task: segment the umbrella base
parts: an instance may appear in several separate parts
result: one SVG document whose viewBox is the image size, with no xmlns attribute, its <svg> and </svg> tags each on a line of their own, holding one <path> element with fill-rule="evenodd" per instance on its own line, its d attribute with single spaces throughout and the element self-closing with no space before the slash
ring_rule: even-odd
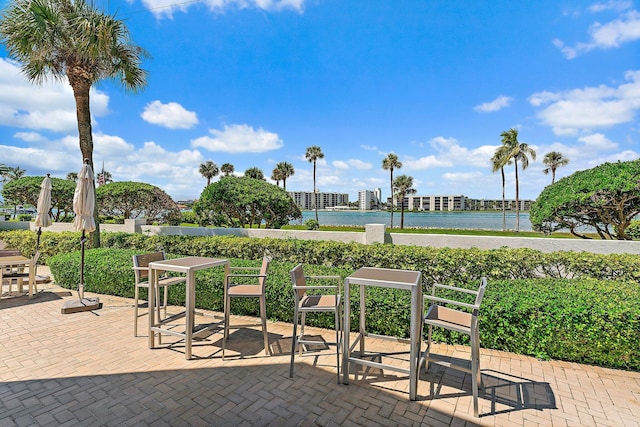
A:
<svg viewBox="0 0 640 427">
<path fill-rule="evenodd" d="M 69 314 L 79 312 L 98 310 L 98 309 L 102 308 L 102 303 L 99 302 L 99 298 L 85 298 L 81 299 L 68 300 L 64 303 L 60 313 L 65 314 Z"/>
</svg>

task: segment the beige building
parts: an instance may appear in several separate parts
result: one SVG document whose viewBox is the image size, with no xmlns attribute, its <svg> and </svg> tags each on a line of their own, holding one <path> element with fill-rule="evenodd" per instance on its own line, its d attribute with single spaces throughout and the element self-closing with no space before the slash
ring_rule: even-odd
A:
<svg viewBox="0 0 640 427">
<path fill-rule="evenodd" d="M 502 200 L 480 199 L 472 199 L 462 195 L 427 195 L 425 196 L 411 195 L 404 198 L 404 209 L 410 211 L 473 211 L 496 210 L 502 210 Z M 514 199 L 505 199 L 505 211 L 516 211 L 516 204 Z M 531 200 L 519 200 L 520 208 L 521 212 L 530 210 L 532 202 Z M 394 207 L 399 208 L 398 202 L 394 197 Z M 390 204 L 390 197 L 386 202 Z"/>
<path fill-rule="evenodd" d="M 313 199 L 317 200 L 318 209 L 325 209 L 340 206 L 348 206 L 349 202 L 349 198 L 347 193 L 331 193 L 317 192 L 314 199 L 314 193 L 312 192 L 296 191 L 290 191 L 289 194 L 294 200 L 298 207 L 303 210 L 310 210 L 315 209 L 315 203 Z"/>
</svg>

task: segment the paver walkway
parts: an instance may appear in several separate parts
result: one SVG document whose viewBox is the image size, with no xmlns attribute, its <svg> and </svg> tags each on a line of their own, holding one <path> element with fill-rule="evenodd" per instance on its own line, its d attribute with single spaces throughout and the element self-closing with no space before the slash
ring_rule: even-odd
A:
<svg viewBox="0 0 640 427">
<path fill-rule="evenodd" d="M 269 323 L 269 336 L 274 355 L 267 358 L 262 352 L 260 327 L 232 331 L 226 360 L 222 361 L 219 353 L 221 333 L 214 331 L 194 346 L 195 360 L 184 360 L 183 347 L 148 349 L 147 336 L 133 338 L 132 299 L 100 296 L 103 308 L 97 311 L 61 315 L 64 300 L 78 296 L 54 285 L 44 285 L 32 301 L 23 296 L 0 299 L 0 426 L 55 425 L 138 425 L 171 426 L 194 425 L 352 426 L 401 425 L 450 426 L 476 425 L 523 426 L 640 426 L 640 374 L 558 361 L 543 361 L 498 351 L 481 350 L 481 364 L 485 393 L 480 400 L 480 418 L 473 418 L 470 377 L 458 371 L 433 365 L 418 386 L 419 401 L 408 401 L 408 379 L 401 374 L 375 371 L 364 379 L 352 379 L 347 387 L 337 383 L 333 348 L 323 352 L 321 357 L 297 358 L 295 378 L 288 378 L 292 326 L 284 323 Z M 440 346 L 436 350 L 452 357 L 468 358 L 468 348 Z M 369 347 L 393 351 L 406 350 L 406 344 L 391 345 L 371 339 L 367 341 Z M 309 328 L 308 332 L 331 340 L 332 332 Z M 198 317 L 200 323 L 218 322 L 214 317 Z M 256 319 L 234 317 L 233 322 L 245 323 Z M 144 330 L 147 321 L 143 318 L 140 327 Z"/>
</svg>

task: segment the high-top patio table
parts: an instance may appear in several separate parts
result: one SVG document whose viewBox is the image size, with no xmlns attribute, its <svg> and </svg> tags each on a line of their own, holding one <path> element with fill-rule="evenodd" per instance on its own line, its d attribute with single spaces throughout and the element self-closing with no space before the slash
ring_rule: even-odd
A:
<svg viewBox="0 0 640 427">
<path fill-rule="evenodd" d="M 149 299 L 149 349 L 155 348 L 155 334 L 168 334 L 180 337 L 185 340 L 185 358 L 189 360 L 192 356 L 192 339 L 194 334 L 199 331 L 194 331 L 195 305 L 195 272 L 199 270 L 221 266 L 225 266 L 225 275 L 229 270 L 229 260 L 223 259 L 204 257 L 183 257 L 185 258 L 170 259 L 159 261 L 149 263 Z M 155 298 L 159 275 L 161 271 L 166 271 L 182 273 L 186 274 L 186 306 L 184 312 L 161 321 L 155 319 Z M 183 333 L 162 327 L 169 321 L 173 321 L 182 316 L 185 316 L 185 332 Z"/>
<path fill-rule="evenodd" d="M 16 255 L 14 256 L 4 256 L 0 257 L 0 284 L 2 284 L 3 278 L 3 272 L 5 268 L 10 267 L 24 267 L 28 268 L 29 274 L 28 286 L 29 286 L 28 294 L 29 298 L 33 297 L 34 293 L 35 275 L 35 267 L 32 258 L 28 258 L 21 255 Z"/>
<path fill-rule="evenodd" d="M 349 384 L 349 364 L 353 363 L 381 369 L 386 369 L 408 374 L 410 382 L 409 389 L 410 399 L 415 401 L 417 392 L 417 379 L 422 331 L 422 311 L 423 303 L 421 277 L 421 272 L 395 269 L 363 267 L 345 279 L 343 370 L 343 384 Z M 367 333 L 365 320 L 366 312 L 366 293 L 364 289 L 368 286 L 392 288 L 410 291 L 411 296 L 409 368 L 391 365 L 380 362 L 364 359 L 365 354 L 365 337 L 369 336 L 382 339 L 396 340 L 398 338 Z M 350 285 L 360 285 L 360 317 L 359 334 L 350 347 Z M 359 358 L 351 353 L 359 342 Z"/>
</svg>

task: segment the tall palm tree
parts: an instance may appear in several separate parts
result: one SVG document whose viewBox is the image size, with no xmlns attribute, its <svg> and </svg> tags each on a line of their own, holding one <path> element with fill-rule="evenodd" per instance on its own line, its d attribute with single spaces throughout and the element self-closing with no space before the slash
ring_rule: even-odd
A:
<svg viewBox="0 0 640 427">
<path fill-rule="evenodd" d="M 8 55 L 19 62 L 23 73 L 32 82 L 40 84 L 49 79 L 65 81 L 65 76 L 73 90 L 75 100 L 80 149 L 83 159 L 87 159 L 93 170 L 93 146 L 90 103 L 90 89 L 97 82 L 108 79 L 118 82 L 127 90 L 135 92 L 146 86 L 146 72 L 141 67 L 142 58 L 148 55 L 142 48 L 132 43 L 129 32 L 124 21 L 97 9 L 92 2 L 84 0 L 13 0 L 0 19 L 0 40 L 6 47 Z M 93 247 L 100 247 L 98 209 L 95 209 L 96 230 L 92 235 Z"/>
<path fill-rule="evenodd" d="M 553 151 L 545 154 L 543 161 L 544 165 L 548 168 L 543 169 L 543 173 L 548 174 L 550 171 L 552 174 L 552 185 L 555 181 L 556 172 L 557 168 L 565 166 L 569 163 L 569 159 L 565 158 L 560 152 Z"/>
<path fill-rule="evenodd" d="M 511 160 L 509 156 L 508 158 L 509 153 L 506 146 L 503 145 L 498 147 L 495 151 L 494 155 L 491 160 L 492 164 L 492 172 L 496 173 L 499 169 L 501 171 L 502 183 L 502 215 L 503 213 L 502 228 L 504 232 L 506 229 L 506 217 L 505 194 L 505 190 L 506 182 L 504 168 L 506 165 L 511 164 Z"/>
<path fill-rule="evenodd" d="M 393 182 L 394 193 L 397 197 L 398 202 L 401 207 L 401 223 L 400 228 L 403 229 L 404 225 L 404 199 L 407 195 L 416 193 L 416 189 L 413 188 L 413 177 L 405 175 L 399 175 Z"/>
<path fill-rule="evenodd" d="M 514 163 L 515 169 L 516 199 L 515 197 L 516 209 L 516 224 L 515 231 L 519 232 L 519 188 L 518 165 L 519 161 L 522 165 L 523 172 L 529 165 L 529 155 L 534 162 L 536 158 L 536 152 L 527 143 L 518 141 L 518 133 L 517 129 L 511 128 L 511 129 L 502 133 L 501 134 L 503 145 L 506 146 L 510 157 Z"/>
<path fill-rule="evenodd" d="M 283 162 L 279 162 L 276 166 L 276 167 L 280 172 L 281 179 L 283 182 L 283 187 L 285 191 L 286 189 L 286 180 L 290 177 L 294 175 L 295 171 L 294 167 L 291 163 L 284 161 Z"/>
<path fill-rule="evenodd" d="M 234 171 L 235 170 L 233 164 L 229 163 L 225 163 L 221 165 L 220 171 L 226 176 L 227 176 L 231 175 Z"/>
<path fill-rule="evenodd" d="M 316 170 L 317 160 L 324 158 L 324 154 L 319 146 L 313 146 L 307 147 L 305 157 L 309 162 L 313 163 L 313 187 L 314 197 L 315 217 L 317 223 L 318 221 L 318 196 L 316 188 Z"/>
<path fill-rule="evenodd" d="M 78 178 L 78 173 L 76 172 L 71 172 L 66 175 L 66 180 L 71 181 L 72 181 L 75 183 L 77 182 Z"/>
<path fill-rule="evenodd" d="M 257 179 L 264 180 L 264 174 L 262 170 L 256 167 L 250 167 L 245 171 L 244 176 L 247 177 Z"/>
<path fill-rule="evenodd" d="M 209 160 L 207 161 L 201 164 L 200 163 L 199 172 L 203 177 L 207 179 L 207 186 L 209 186 L 212 178 L 218 175 L 219 171 L 217 164 Z"/>
<path fill-rule="evenodd" d="M 402 163 L 398 160 L 398 156 L 393 153 L 389 153 L 386 158 L 382 162 L 382 166 L 384 170 L 390 170 L 390 186 L 391 204 L 390 208 L 391 214 L 390 228 L 393 228 L 393 215 L 394 211 L 393 198 L 394 191 L 393 190 L 393 173 L 394 169 L 399 169 L 402 167 Z"/>
</svg>

